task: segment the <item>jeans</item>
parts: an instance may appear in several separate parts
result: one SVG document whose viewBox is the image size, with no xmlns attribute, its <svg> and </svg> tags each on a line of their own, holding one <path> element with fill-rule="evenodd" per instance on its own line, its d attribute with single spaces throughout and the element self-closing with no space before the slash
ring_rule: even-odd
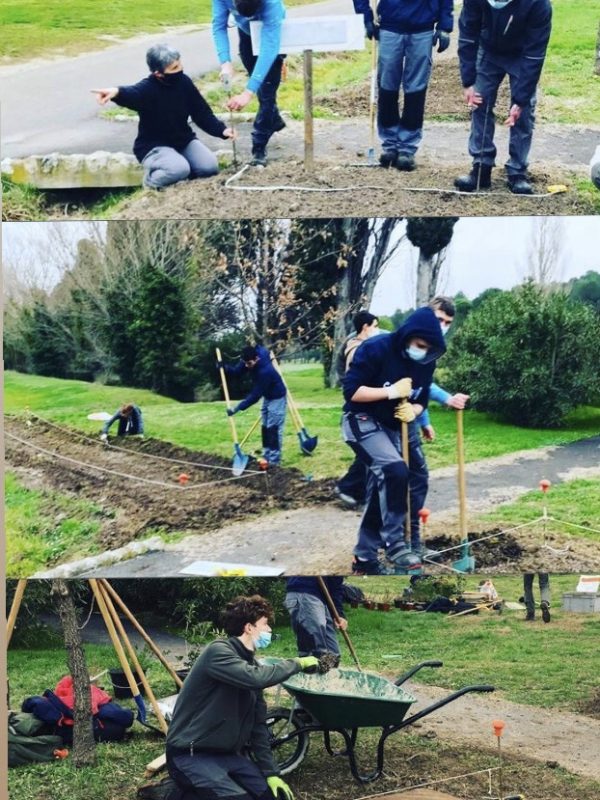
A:
<svg viewBox="0 0 600 800">
<path fill-rule="evenodd" d="M 143 185 L 147 187 L 158 189 L 189 178 L 201 178 L 218 174 L 218 165 L 216 156 L 209 148 L 197 139 L 193 139 L 183 150 L 178 151 L 171 147 L 155 147 L 144 157 L 142 164 L 144 171 Z"/>
<path fill-rule="evenodd" d="M 432 66 L 432 31 L 410 34 L 401 34 L 381 29 L 379 42 L 378 77 L 379 89 L 378 112 L 378 131 L 382 144 L 383 150 L 393 150 L 409 155 L 415 154 L 421 142 L 423 125 L 426 93 Z M 399 113 L 399 95 L 400 87 L 404 92 L 402 117 Z"/>
<path fill-rule="evenodd" d="M 296 637 L 299 656 L 311 655 L 318 657 L 328 652 L 340 655 L 339 645 L 336 634 L 336 630 L 330 613 L 324 602 L 314 595 L 297 592 L 287 592 L 285 600 L 285 606 L 290 615 L 292 628 Z"/>
<path fill-rule="evenodd" d="M 283 439 L 283 431 L 286 413 L 286 397 L 270 400 L 264 399 L 261 412 L 263 452 L 263 456 L 269 463 L 276 464 L 280 464 Z"/>
<path fill-rule="evenodd" d="M 469 152 L 475 163 L 494 167 L 497 150 L 494 142 L 495 120 L 494 108 L 499 87 L 505 76 L 509 76 L 511 93 L 518 79 L 521 57 L 492 59 L 487 53 L 480 51 L 478 58 L 475 88 L 483 99 L 482 103 L 473 110 L 471 117 L 471 130 L 469 140 Z M 521 115 L 509 132 L 509 158 L 505 165 L 507 175 L 524 175 L 527 171 L 535 120 L 536 94 L 523 108 Z"/>
<path fill-rule="evenodd" d="M 277 93 L 281 80 L 281 73 L 284 56 L 278 55 L 272 65 L 266 77 L 257 92 L 257 97 L 259 105 L 259 109 L 254 121 L 252 133 L 252 147 L 253 151 L 265 149 L 272 134 L 282 128 L 284 124 L 277 106 Z M 246 71 L 251 74 L 258 58 L 252 52 L 251 37 L 239 29 L 239 54 Z"/>
<path fill-rule="evenodd" d="M 524 594 L 525 604 L 528 612 L 534 613 L 536 605 L 534 600 L 533 587 L 535 573 L 524 573 L 523 578 Z M 540 591 L 541 601 L 550 604 L 551 597 L 550 592 L 549 573 L 537 573 Z"/>
</svg>

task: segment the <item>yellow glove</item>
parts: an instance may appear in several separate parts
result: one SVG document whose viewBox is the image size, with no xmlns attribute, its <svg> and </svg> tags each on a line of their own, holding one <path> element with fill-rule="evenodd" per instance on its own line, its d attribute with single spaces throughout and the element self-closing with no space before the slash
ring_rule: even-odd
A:
<svg viewBox="0 0 600 800">
<path fill-rule="evenodd" d="M 298 657 L 295 659 L 299 664 L 303 672 L 304 671 L 316 671 L 319 665 L 319 661 L 316 657 L 312 656 L 306 656 L 304 657 Z"/>
<path fill-rule="evenodd" d="M 267 778 L 267 783 L 276 800 L 294 800 L 294 795 L 290 788 L 282 779 L 277 776 L 271 776 Z"/>
<path fill-rule="evenodd" d="M 404 423 L 408 423 L 412 422 L 416 419 L 416 415 L 412 405 L 407 402 L 403 402 L 398 405 L 395 410 L 394 415 L 395 418 Z"/>
<path fill-rule="evenodd" d="M 405 399 L 410 396 L 412 389 L 412 379 L 407 377 L 399 380 L 387 388 L 388 394 L 388 399 L 392 400 L 397 399 Z"/>
</svg>

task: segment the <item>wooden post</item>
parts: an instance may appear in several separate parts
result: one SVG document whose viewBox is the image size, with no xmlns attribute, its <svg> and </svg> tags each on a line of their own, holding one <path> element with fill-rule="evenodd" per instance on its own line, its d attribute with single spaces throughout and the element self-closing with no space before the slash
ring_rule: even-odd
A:
<svg viewBox="0 0 600 800">
<path fill-rule="evenodd" d="M 303 50 L 304 84 L 304 113 L 305 147 L 304 165 L 306 171 L 312 172 L 314 168 L 314 139 L 313 116 L 313 50 Z"/>
<path fill-rule="evenodd" d="M 464 438 L 463 417 L 463 410 L 456 410 L 457 428 L 457 446 L 458 468 L 459 513 L 461 540 L 466 541 L 468 537 L 467 526 L 467 519 L 466 496 L 465 473 Z"/>
<path fill-rule="evenodd" d="M 27 579 L 20 579 L 17 584 L 8 619 L 7 624 L 6 646 L 8 649 L 12 635 L 24 593 L 27 583 Z"/>
</svg>

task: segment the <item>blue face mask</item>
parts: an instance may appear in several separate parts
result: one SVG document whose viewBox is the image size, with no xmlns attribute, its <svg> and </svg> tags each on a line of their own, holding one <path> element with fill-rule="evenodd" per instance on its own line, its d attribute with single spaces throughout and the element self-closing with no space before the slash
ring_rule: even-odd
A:
<svg viewBox="0 0 600 800">
<path fill-rule="evenodd" d="M 262 631 L 256 639 L 253 640 L 254 644 L 257 649 L 263 649 L 267 647 L 271 644 L 272 638 L 271 632 Z"/>
<path fill-rule="evenodd" d="M 411 346 L 406 349 L 406 353 L 411 360 L 418 362 L 423 361 L 427 355 L 428 351 L 414 346 Z"/>
</svg>

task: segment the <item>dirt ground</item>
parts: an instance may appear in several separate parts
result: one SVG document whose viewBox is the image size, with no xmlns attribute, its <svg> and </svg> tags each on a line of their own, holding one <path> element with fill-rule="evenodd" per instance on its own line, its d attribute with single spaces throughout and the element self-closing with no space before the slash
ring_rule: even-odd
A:
<svg viewBox="0 0 600 800">
<path fill-rule="evenodd" d="M 307 481 L 299 470 L 280 468 L 245 476 L 240 480 L 211 483 L 230 477 L 230 461 L 153 439 L 125 441 L 122 450 L 102 445 L 98 440 L 82 438 L 77 432 L 64 432 L 39 421 L 28 422 L 8 417 L 5 423 L 6 464 L 28 489 L 49 489 L 94 502 L 99 508 L 100 532 L 96 544 L 104 550 L 112 550 L 157 531 L 188 534 L 182 539 L 166 544 L 166 551 L 113 566 L 134 575 L 137 562 L 149 577 L 151 567 L 163 574 L 175 574 L 184 564 L 200 558 L 250 563 L 269 561 L 284 566 L 287 572 L 316 573 L 347 573 L 360 515 L 343 511 L 332 501 L 334 480 Z M 541 552 L 539 537 L 493 536 L 494 531 L 482 531 L 493 537 L 472 547 L 478 569 L 504 573 L 545 568 L 553 572 L 586 572 L 597 564 L 597 544 L 591 540 L 570 538 L 568 553 Z M 438 549 L 457 545 L 458 536 L 453 523 L 448 524 L 445 534 L 427 538 L 428 544 Z M 149 458 L 153 455 L 225 468 L 216 470 Z M 13 440 L 11 434 L 39 448 L 82 463 L 64 461 Z M 183 470 L 191 477 L 186 487 L 181 489 L 178 479 Z M 121 476 L 128 475 L 162 484 L 136 482 Z M 428 572 L 444 571 L 444 566 L 427 565 Z M 335 531 L 337 547 L 331 548 L 331 531 Z M 552 544 L 560 548 L 562 538 L 554 536 Z M 481 531 L 472 531 L 470 540 L 482 535 Z M 325 537 L 316 533 L 322 529 L 330 532 Z M 94 470 L 97 466 L 117 474 Z"/>
</svg>

